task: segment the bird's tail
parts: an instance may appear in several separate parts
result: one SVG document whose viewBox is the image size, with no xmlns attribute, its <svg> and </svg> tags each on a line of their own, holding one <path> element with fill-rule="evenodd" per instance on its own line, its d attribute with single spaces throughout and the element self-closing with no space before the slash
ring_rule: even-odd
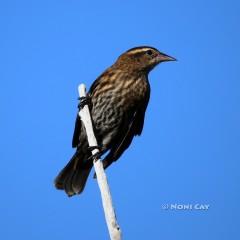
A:
<svg viewBox="0 0 240 240">
<path fill-rule="evenodd" d="M 88 177 L 92 167 L 93 166 L 92 161 L 86 161 L 85 158 L 84 154 L 79 154 L 79 152 L 75 153 L 67 165 L 63 168 L 55 179 L 54 183 L 56 188 L 61 190 L 65 190 L 68 196 L 72 196 L 76 194 L 80 194 L 84 189 Z"/>
</svg>

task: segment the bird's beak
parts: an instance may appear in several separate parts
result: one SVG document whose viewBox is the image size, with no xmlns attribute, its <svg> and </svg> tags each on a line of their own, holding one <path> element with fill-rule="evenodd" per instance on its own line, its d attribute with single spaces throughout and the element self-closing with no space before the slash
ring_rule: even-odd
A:
<svg viewBox="0 0 240 240">
<path fill-rule="evenodd" d="M 160 53 L 157 58 L 159 62 L 172 61 L 177 61 L 177 59 L 166 54 L 162 53 Z"/>
</svg>

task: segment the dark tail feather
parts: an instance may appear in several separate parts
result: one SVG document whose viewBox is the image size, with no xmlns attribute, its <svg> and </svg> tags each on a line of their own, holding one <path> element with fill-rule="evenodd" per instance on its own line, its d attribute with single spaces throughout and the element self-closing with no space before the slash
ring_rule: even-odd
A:
<svg viewBox="0 0 240 240">
<path fill-rule="evenodd" d="M 92 165 L 91 161 L 85 162 L 84 164 L 84 159 L 78 151 L 72 158 L 69 162 L 62 170 L 58 175 L 55 180 L 54 182 L 57 189 L 64 190 L 69 195 L 67 196 L 72 196 L 76 194 L 80 194 L 84 189 L 88 177 L 90 172 L 93 165 Z"/>
</svg>

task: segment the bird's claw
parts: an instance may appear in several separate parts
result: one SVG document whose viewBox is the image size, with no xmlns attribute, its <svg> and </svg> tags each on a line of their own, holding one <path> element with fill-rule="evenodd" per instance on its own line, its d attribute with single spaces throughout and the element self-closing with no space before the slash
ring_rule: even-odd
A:
<svg viewBox="0 0 240 240">
<path fill-rule="evenodd" d="M 88 149 L 90 151 L 92 151 L 96 149 L 100 152 L 101 150 L 102 149 L 98 146 L 89 146 Z"/>
<path fill-rule="evenodd" d="M 93 161 L 97 160 L 101 157 L 102 153 L 101 148 L 100 146 L 90 146 L 89 145 L 88 150 L 92 152 L 92 151 L 96 149 L 97 151 L 98 149 L 98 152 L 94 154 L 91 155 L 88 159 L 88 160 L 92 160 Z"/>
<path fill-rule="evenodd" d="M 89 160 L 95 161 L 99 159 L 100 159 L 101 155 L 102 155 L 101 151 L 99 151 L 96 153 L 91 155 L 88 159 Z"/>
<path fill-rule="evenodd" d="M 79 102 L 78 106 L 79 112 L 82 108 L 83 110 L 83 108 L 85 105 L 89 105 L 91 102 L 91 98 L 88 96 L 84 97 L 80 97 L 77 99 L 81 101 Z"/>
</svg>

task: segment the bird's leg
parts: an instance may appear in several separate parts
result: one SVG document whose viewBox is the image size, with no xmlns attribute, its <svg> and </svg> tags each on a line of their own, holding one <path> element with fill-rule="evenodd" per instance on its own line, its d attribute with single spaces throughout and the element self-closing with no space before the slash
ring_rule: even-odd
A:
<svg viewBox="0 0 240 240">
<path fill-rule="evenodd" d="M 81 101 L 79 103 L 78 106 L 79 111 L 86 105 L 90 105 L 91 103 L 91 98 L 88 94 L 86 97 L 80 97 L 77 99 Z"/>
</svg>

